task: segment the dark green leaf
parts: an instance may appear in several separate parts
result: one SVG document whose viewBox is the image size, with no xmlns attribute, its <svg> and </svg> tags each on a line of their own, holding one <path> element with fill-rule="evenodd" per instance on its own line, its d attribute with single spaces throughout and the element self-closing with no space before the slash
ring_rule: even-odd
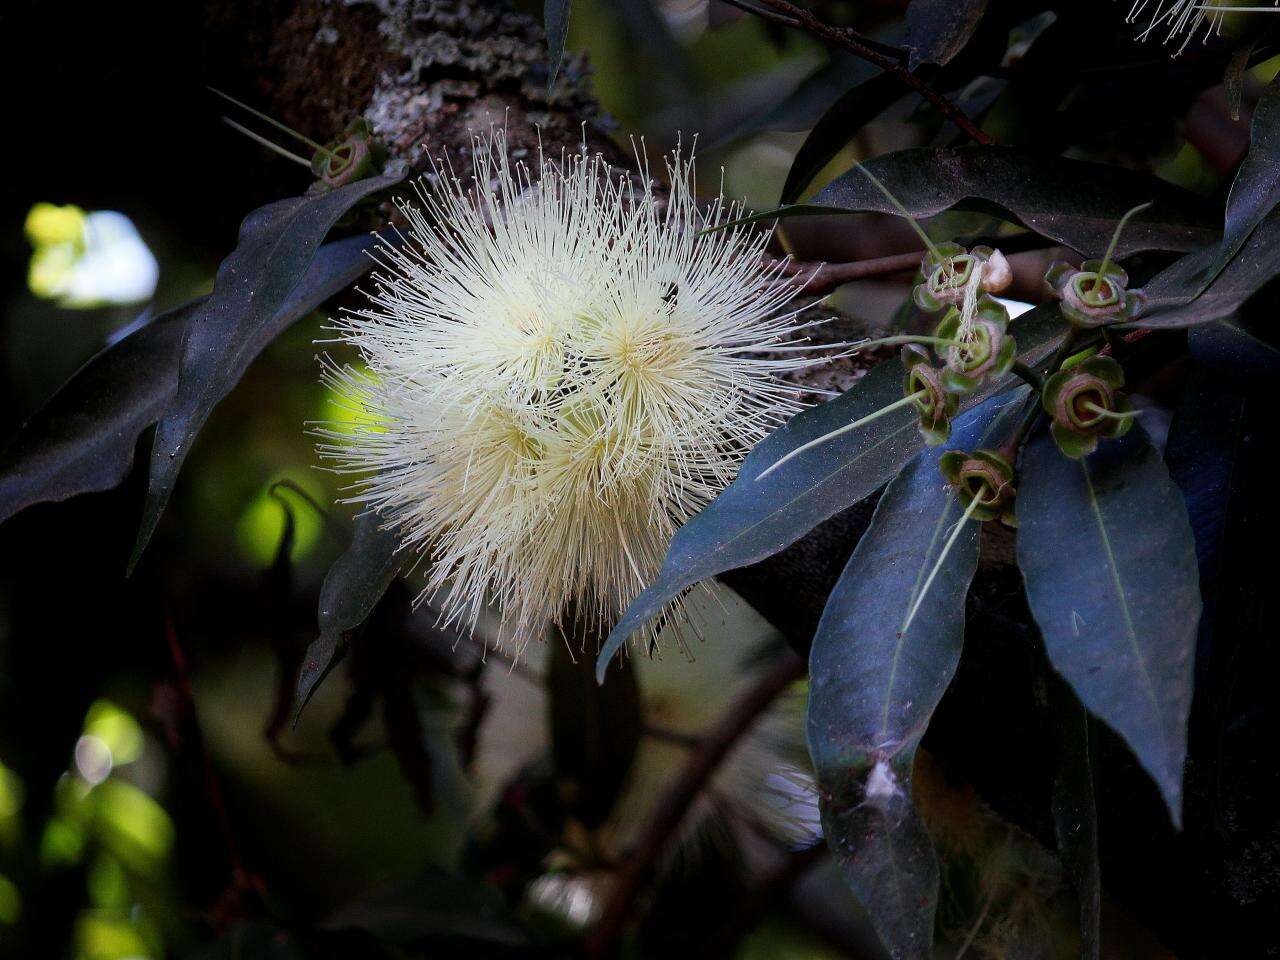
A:
<svg viewBox="0 0 1280 960">
<path fill-rule="evenodd" d="M 859 134 L 862 127 L 903 96 L 904 91 L 900 81 L 890 74 L 880 73 L 859 83 L 838 99 L 811 130 L 795 156 L 780 196 L 780 205 L 792 204 L 809 184 L 840 151 Z"/>
<path fill-rule="evenodd" d="M 33 415 L 0 456 L 0 522 L 35 503 L 64 500 L 77 494 L 108 489 L 119 483 L 131 468 L 138 436 L 161 416 L 177 388 L 177 362 L 186 325 L 203 301 L 196 301 L 166 313 L 95 355 Z"/>
<path fill-rule="evenodd" d="M 131 570 L 148 543 L 173 490 L 179 470 L 198 433 L 215 407 L 233 388 L 262 349 L 287 326 L 348 285 L 367 267 L 362 255 L 317 278 L 315 286 L 306 283 L 322 241 L 334 224 L 360 201 L 403 180 L 408 167 L 397 160 L 383 175 L 359 181 L 321 195 L 281 200 L 253 211 L 242 223 L 237 249 L 220 265 L 213 293 L 192 318 L 182 354 L 177 394 L 158 425 L 152 452 L 149 489 L 137 541 L 130 563 Z"/>
<path fill-rule="evenodd" d="M 640 742 L 643 720 L 635 669 L 615 669 L 601 685 L 595 682 L 592 657 L 585 651 L 598 649 L 600 635 L 586 632 L 580 621 L 573 635 L 553 639 L 547 678 L 547 685 L 553 760 L 559 780 L 573 786 L 572 813 L 589 827 L 597 827 L 608 818 L 628 776 Z"/>
<path fill-rule="evenodd" d="M 908 68 L 913 71 L 923 64 L 946 64 L 963 48 L 979 25 L 987 6 L 987 0 L 912 0 L 906 12 L 907 33 L 906 46 L 910 52 Z"/>
<path fill-rule="evenodd" d="M 773 107 L 748 121 L 715 144 L 713 148 L 731 140 L 738 140 L 756 133 L 774 131 L 798 132 L 809 129 L 850 89 L 876 73 L 877 67 L 848 55 L 834 54 L 828 61 L 805 77 L 795 88 Z"/>
<path fill-rule="evenodd" d="M 1268 85 L 1255 110 L 1252 122 L 1250 148 L 1235 177 L 1228 197 L 1223 238 L 1216 255 L 1201 278 L 1201 289 L 1210 284 L 1242 247 L 1252 232 L 1275 206 L 1280 195 L 1280 77 Z"/>
<path fill-rule="evenodd" d="M 514 947 L 529 946 L 531 937 L 514 918 L 496 889 L 467 877 L 432 869 L 416 878 L 385 889 L 359 902 L 341 908 L 321 925 L 326 931 L 361 930 L 385 942 L 406 947 L 445 940 Z"/>
<path fill-rule="evenodd" d="M 659 578 L 634 600 L 608 638 L 597 661 L 597 676 L 603 677 L 609 661 L 633 631 L 653 617 L 685 589 L 708 577 L 759 561 L 785 548 L 823 521 L 865 498 L 890 479 L 923 445 L 914 411 L 898 410 L 814 449 L 811 455 L 796 457 L 758 482 L 755 477 L 795 448 L 901 398 L 904 370 L 896 358 L 880 363 L 841 397 L 805 411 L 761 442 L 747 457 L 736 480 L 699 514 L 691 519 L 674 535 Z M 1014 322 L 1012 328 L 1023 362 L 1033 366 L 1050 354 L 1062 335 L 1065 324 L 1054 305 L 1035 309 Z"/>
<path fill-rule="evenodd" d="M 1111 166 L 1063 158 L 1048 158 L 1006 147 L 968 146 L 957 148 L 916 148 L 872 158 L 864 165 L 882 181 L 914 217 L 929 217 L 951 207 L 993 213 L 1088 255 L 1100 255 L 1106 248 L 1121 217 L 1134 206 L 1149 201 L 1154 205 L 1131 220 L 1120 239 L 1116 257 L 1149 250 L 1186 251 L 1216 238 L 1215 213 L 1206 200 L 1166 182 Z M 858 170 L 851 170 L 830 183 L 813 198 L 812 207 L 840 207 L 847 211 L 896 212 L 879 190 Z"/>
<path fill-rule="evenodd" d="M 1280 211 L 1272 211 L 1254 230 L 1239 251 L 1201 294 L 1197 296 L 1200 278 L 1219 252 L 1216 245 L 1204 247 L 1185 256 L 1160 273 L 1144 286 L 1149 304 L 1139 319 L 1127 326 L 1159 328 L 1187 327 L 1227 317 L 1239 310 L 1251 297 L 1280 272 Z"/>
<path fill-rule="evenodd" d="M 400 541 L 396 531 L 383 528 L 377 514 L 371 511 L 358 516 L 351 545 L 331 566 L 321 587 L 318 610 L 319 636 L 309 645 L 300 668 L 295 700 L 294 723 L 321 682 L 337 663 L 345 636 L 365 621 L 402 568 L 407 558 L 400 550 Z"/>
<path fill-rule="evenodd" d="M 572 0 L 544 0 L 544 28 L 548 39 L 550 71 L 548 86 L 553 86 L 563 61 L 565 47 L 570 21 Z"/>
<path fill-rule="evenodd" d="M 1017 553 L 1031 609 L 1042 632 L 1050 660 L 1089 709 L 1121 735 L 1159 787 L 1175 824 L 1180 826 L 1187 723 L 1192 693 L 1196 629 L 1201 607 L 1194 542 L 1183 499 L 1144 431 L 1136 427 L 1121 439 L 1103 442 L 1096 453 L 1079 462 L 1060 455 L 1047 432 L 1038 433 L 1025 450 L 1017 504 L 1019 526 Z"/>
<path fill-rule="evenodd" d="M 967 519 L 940 565 L 938 561 L 965 509 L 939 471 L 940 450 L 928 450 L 916 457 L 887 488 L 865 533 L 833 590 L 818 627 L 811 651 L 807 724 L 810 753 L 819 787 L 824 832 L 847 882 L 868 913 L 892 957 L 928 958 L 931 950 L 939 877 L 938 865 L 927 834 L 910 800 L 912 769 L 917 746 L 959 662 L 964 631 L 965 598 L 977 564 L 980 523 Z M 971 449 L 999 442 L 1015 418 L 998 416 L 1021 409 L 1026 390 L 992 399 L 959 419 L 950 446 Z M 905 632 L 908 615 L 936 565 L 938 573 Z"/>
<path fill-rule="evenodd" d="M 1193 327 L 1188 336 L 1190 352 L 1199 362 L 1227 374 L 1236 381 L 1237 387 L 1248 385 L 1257 388 L 1270 389 L 1280 382 L 1280 346 L 1265 340 L 1234 316 Z"/>
<path fill-rule="evenodd" d="M 1097 817 L 1089 716 L 1078 699 L 1059 677 L 1050 676 L 1049 704 L 1054 713 L 1059 753 L 1052 790 L 1051 804 L 1059 854 L 1076 890 L 1080 909 L 1081 949 L 1082 960 L 1100 960 L 1100 916 L 1101 896 Z"/>
</svg>

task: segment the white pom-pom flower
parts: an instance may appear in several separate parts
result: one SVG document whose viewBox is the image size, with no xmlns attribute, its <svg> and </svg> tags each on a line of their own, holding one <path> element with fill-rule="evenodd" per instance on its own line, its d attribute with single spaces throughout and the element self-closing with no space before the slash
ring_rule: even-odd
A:
<svg viewBox="0 0 1280 960">
<path fill-rule="evenodd" d="M 419 204 L 403 204 L 405 243 L 382 247 L 367 307 L 343 314 L 336 331 L 359 351 L 363 366 L 327 364 L 326 381 L 356 412 L 353 422 L 321 429 L 320 453 L 339 471 L 358 474 L 349 499 L 373 510 L 427 561 L 424 591 L 451 624 L 468 629 L 491 603 L 504 623 L 499 640 L 519 648 L 571 608 L 605 626 L 657 572 L 673 532 L 732 480 L 747 450 L 799 409 L 798 390 L 778 375 L 810 363 L 797 339 L 799 320 L 785 309 L 795 290 L 778 265 L 762 265 L 767 234 L 740 227 L 702 232 L 736 217 L 740 209 L 719 199 L 703 210 L 696 205 L 692 163 L 677 152 L 668 162 L 669 192 L 656 192 L 646 171 L 642 186 L 586 153 L 555 161 L 539 156 L 535 169 L 509 161 L 503 132 L 473 141 L 473 176 L 460 180 L 444 160 L 418 186 Z"/>
</svg>

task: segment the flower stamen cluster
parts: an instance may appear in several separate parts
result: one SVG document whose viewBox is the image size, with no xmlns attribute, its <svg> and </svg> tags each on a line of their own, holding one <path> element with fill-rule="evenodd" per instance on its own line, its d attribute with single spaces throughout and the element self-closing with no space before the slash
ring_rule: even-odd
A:
<svg viewBox="0 0 1280 960">
<path fill-rule="evenodd" d="M 613 174 L 601 158 L 580 153 L 555 162 L 540 156 L 533 169 L 509 160 L 502 133 L 474 140 L 474 175 L 464 182 L 441 160 L 418 189 L 418 203 L 401 205 L 407 225 L 404 245 L 382 247 L 368 305 L 340 318 L 339 336 L 358 351 L 364 367 L 330 365 L 326 380 L 363 414 L 356 428 L 327 427 L 320 450 L 340 471 L 358 476 L 350 499 L 378 512 L 427 563 L 425 590 L 449 622 L 470 626 L 490 604 L 502 613 L 503 639 L 518 648 L 575 604 L 580 614 L 606 624 L 656 575 L 673 532 L 731 482 L 746 451 L 801 408 L 798 389 L 777 376 L 813 362 L 794 346 L 803 324 L 784 308 L 796 292 L 780 266 L 760 270 L 767 235 L 745 227 L 705 230 L 735 218 L 739 210 L 718 199 L 705 211 L 695 203 L 692 162 L 676 154 L 668 163 L 670 192 L 659 194 L 645 170 L 644 185 Z"/>
</svg>

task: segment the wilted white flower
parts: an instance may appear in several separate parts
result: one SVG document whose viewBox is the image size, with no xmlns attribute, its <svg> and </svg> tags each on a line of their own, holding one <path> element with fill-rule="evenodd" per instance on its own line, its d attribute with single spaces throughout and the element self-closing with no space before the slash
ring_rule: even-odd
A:
<svg viewBox="0 0 1280 960">
<path fill-rule="evenodd" d="M 324 430 L 321 452 L 343 471 L 361 474 L 351 499 L 376 511 L 428 560 L 425 591 L 450 622 L 468 627 L 491 602 L 502 612 L 504 641 L 519 647 L 571 607 L 601 623 L 615 617 L 657 572 L 673 532 L 731 481 L 745 452 L 799 408 L 796 388 L 776 376 L 809 363 L 800 347 L 759 355 L 794 337 L 799 322 L 783 309 L 795 291 L 776 266 L 761 266 L 767 235 L 740 227 L 701 233 L 739 213 L 720 199 L 701 212 L 695 203 L 692 161 L 675 154 L 668 162 L 670 192 L 664 196 L 610 170 L 599 156 L 539 157 L 535 169 L 509 161 L 502 132 L 474 140 L 473 176 L 462 181 L 443 160 L 417 189 L 421 204 L 401 206 L 408 223 L 405 245 L 382 248 L 368 307 L 343 315 L 337 331 L 361 353 L 366 369 L 329 366 L 326 380 L 362 411 L 354 428 Z"/>
</svg>

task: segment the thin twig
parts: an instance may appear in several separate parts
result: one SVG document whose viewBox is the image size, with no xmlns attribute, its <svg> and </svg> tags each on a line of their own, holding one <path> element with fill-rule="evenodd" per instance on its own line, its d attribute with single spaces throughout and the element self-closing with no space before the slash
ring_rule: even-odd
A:
<svg viewBox="0 0 1280 960">
<path fill-rule="evenodd" d="M 731 5 L 765 19 L 808 32 L 827 43 L 841 48 L 891 74 L 931 103 L 974 142 L 985 145 L 992 145 L 996 142 L 972 122 L 956 105 L 903 65 L 900 61 L 871 46 L 857 32 L 827 24 L 807 10 L 785 0 L 723 0 Z"/>
<path fill-rule="evenodd" d="M 171 619 L 166 618 L 164 628 L 174 671 L 175 685 L 183 700 L 188 721 L 188 737 L 195 745 L 199 755 L 204 783 L 204 792 L 222 838 L 232 873 L 233 887 L 238 890 L 258 890 L 261 883 L 244 868 L 226 807 L 223 793 L 198 721 L 193 690 L 182 647 Z"/>
<path fill-rule="evenodd" d="M 789 261 L 782 272 L 792 277 L 792 282 L 798 285 L 800 293 L 806 295 L 824 294 L 845 283 L 876 277 L 890 276 L 916 270 L 920 267 L 922 255 L 919 251 L 841 263 L 802 261 Z"/>
<path fill-rule="evenodd" d="M 789 653 L 734 703 L 709 730 L 658 804 L 654 817 L 630 854 L 621 864 L 611 896 L 596 927 L 587 936 L 583 945 L 584 954 L 591 959 L 607 957 L 617 945 L 636 900 L 672 836 L 717 769 L 741 738 L 785 690 L 804 676 L 805 664 L 797 657 Z"/>
</svg>

